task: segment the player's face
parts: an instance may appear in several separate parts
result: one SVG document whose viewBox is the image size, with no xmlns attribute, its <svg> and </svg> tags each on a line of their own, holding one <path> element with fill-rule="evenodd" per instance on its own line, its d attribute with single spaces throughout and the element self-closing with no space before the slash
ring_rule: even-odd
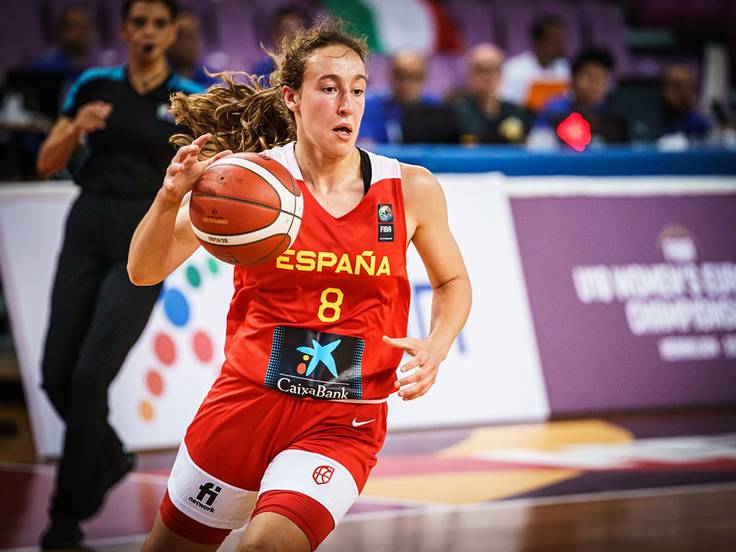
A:
<svg viewBox="0 0 736 552">
<path fill-rule="evenodd" d="M 302 87 L 295 93 L 286 95 L 287 105 L 295 114 L 298 139 L 305 139 L 317 146 L 327 155 L 337 157 L 352 153 L 358 133 L 364 109 L 364 96 L 367 82 L 365 65 L 358 55 L 351 49 L 342 45 L 331 45 L 313 51 L 307 59 Z"/>
<path fill-rule="evenodd" d="M 164 3 L 140 1 L 132 4 L 129 13 L 122 26 L 122 37 L 128 45 L 130 55 L 149 62 L 163 56 L 176 38 L 176 26 L 171 13 Z"/>
</svg>

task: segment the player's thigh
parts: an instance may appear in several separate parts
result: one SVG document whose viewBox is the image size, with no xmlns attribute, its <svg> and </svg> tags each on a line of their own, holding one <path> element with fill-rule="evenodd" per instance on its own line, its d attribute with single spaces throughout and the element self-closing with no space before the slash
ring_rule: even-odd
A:
<svg viewBox="0 0 736 552">
<path fill-rule="evenodd" d="M 268 511 L 256 515 L 250 521 L 244 534 L 238 543 L 237 552 L 252 552 L 264 550 L 271 550 L 275 552 L 309 552 L 311 548 L 310 542 L 300 527 L 283 515 Z"/>
<path fill-rule="evenodd" d="M 162 520 L 160 514 L 157 514 L 153 527 L 145 541 L 142 548 L 142 552 L 169 552 L 173 551 L 184 552 L 208 552 L 217 550 L 219 544 L 200 544 L 187 539 L 174 532 L 165 525 Z"/>
</svg>

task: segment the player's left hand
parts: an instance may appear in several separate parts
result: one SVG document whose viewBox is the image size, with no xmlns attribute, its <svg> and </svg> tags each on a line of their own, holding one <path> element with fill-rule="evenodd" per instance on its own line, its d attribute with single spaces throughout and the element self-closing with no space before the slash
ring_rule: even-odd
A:
<svg viewBox="0 0 736 552">
<path fill-rule="evenodd" d="M 391 346 L 402 349 L 413 358 L 399 368 L 402 373 L 412 372 L 397 381 L 398 395 L 404 400 L 412 400 L 422 396 L 428 391 L 435 382 L 440 364 L 447 357 L 448 347 L 435 342 L 431 338 L 419 339 L 406 337 L 398 338 L 383 336 L 383 342 Z"/>
</svg>

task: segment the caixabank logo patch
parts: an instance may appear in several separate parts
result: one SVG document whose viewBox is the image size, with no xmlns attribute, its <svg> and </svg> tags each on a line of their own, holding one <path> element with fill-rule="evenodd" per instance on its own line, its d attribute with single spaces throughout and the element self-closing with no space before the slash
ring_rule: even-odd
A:
<svg viewBox="0 0 736 552">
<path fill-rule="evenodd" d="M 268 368 L 265 381 L 266 386 L 294 396 L 331 400 L 340 399 L 362 399 L 361 367 L 365 346 L 362 338 L 347 336 L 326 332 L 317 332 L 307 329 L 279 326 L 275 328 Z"/>
</svg>

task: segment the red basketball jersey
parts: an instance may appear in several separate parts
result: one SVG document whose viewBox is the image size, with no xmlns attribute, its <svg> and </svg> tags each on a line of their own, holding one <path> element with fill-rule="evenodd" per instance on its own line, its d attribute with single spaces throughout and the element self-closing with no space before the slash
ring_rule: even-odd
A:
<svg viewBox="0 0 736 552">
<path fill-rule="evenodd" d="M 370 153 L 371 184 L 368 192 L 353 210 L 338 218 L 333 217 L 315 199 L 304 182 L 295 157 L 293 143 L 266 152 L 292 173 L 304 197 L 303 217 L 298 237 L 291 247 L 273 262 L 252 267 L 235 267 L 233 296 L 228 317 L 225 351 L 227 365 L 251 381 L 294 396 L 346 401 L 385 399 L 393 390 L 396 369 L 402 358 L 402 351 L 384 344 L 381 336 L 406 336 L 410 299 L 410 287 L 406 271 L 406 227 L 399 161 Z"/>
</svg>

